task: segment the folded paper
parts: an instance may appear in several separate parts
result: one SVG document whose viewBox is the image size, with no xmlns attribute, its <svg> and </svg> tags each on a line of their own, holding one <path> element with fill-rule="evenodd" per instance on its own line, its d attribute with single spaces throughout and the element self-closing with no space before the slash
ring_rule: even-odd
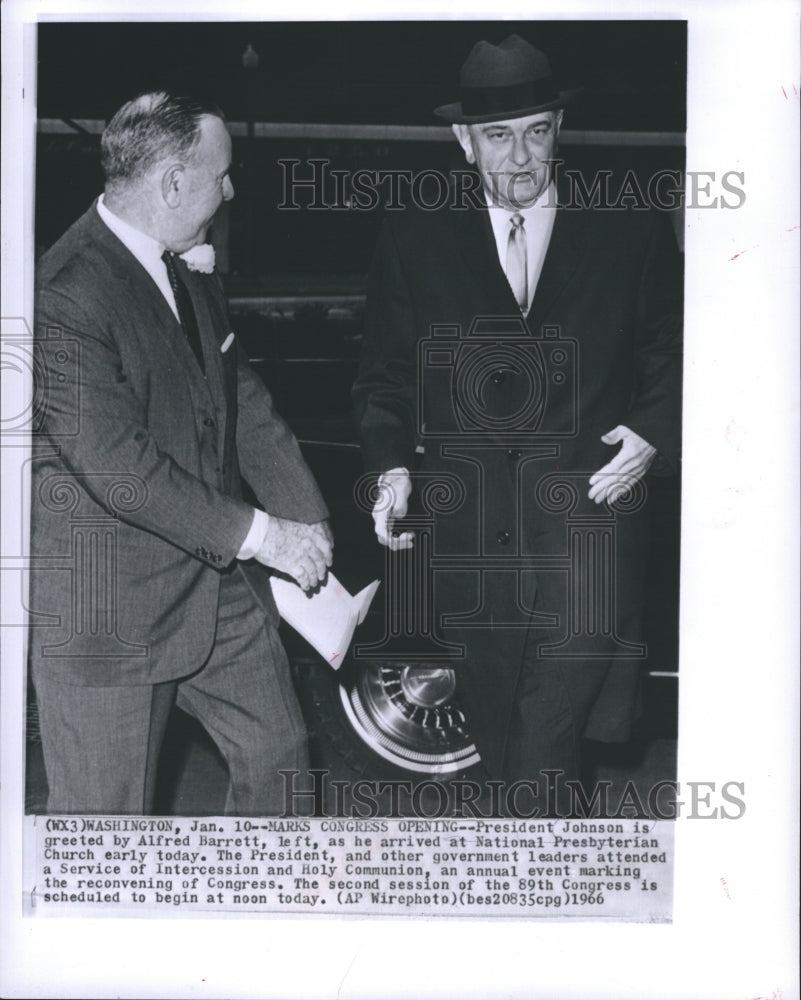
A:
<svg viewBox="0 0 801 1000">
<path fill-rule="evenodd" d="M 329 572 L 323 586 L 310 594 L 303 591 L 294 581 L 282 577 L 272 576 L 271 581 L 273 594 L 280 616 L 311 645 L 334 669 L 338 669 L 346 656 L 356 626 L 364 620 L 380 581 L 375 580 L 354 596 Z"/>
</svg>

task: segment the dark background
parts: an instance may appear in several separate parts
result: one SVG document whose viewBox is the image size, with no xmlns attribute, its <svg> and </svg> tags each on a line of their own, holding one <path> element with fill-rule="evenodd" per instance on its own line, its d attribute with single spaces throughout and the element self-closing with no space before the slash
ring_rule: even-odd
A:
<svg viewBox="0 0 801 1000">
<path fill-rule="evenodd" d="M 39 119 L 108 119 L 120 105 L 140 91 L 161 87 L 208 96 L 221 106 L 230 122 L 444 126 L 432 108 L 458 98 L 458 70 L 472 44 L 483 38 L 496 43 L 514 31 L 549 53 L 554 73 L 563 87 L 583 86 L 583 96 L 568 109 L 563 129 L 683 133 L 686 126 L 686 25 L 682 21 L 436 22 L 186 23 L 58 23 L 39 26 Z M 361 288 L 380 223 L 381 211 L 280 212 L 284 172 L 277 160 L 324 158 L 337 170 L 448 169 L 466 166 L 455 142 L 338 137 L 335 128 L 324 138 L 235 138 L 232 178 L 238 195 L 230 208 L 230 257 L 225 270 L 250 280 L 244 292 L 255 286 L 290 291 L 328 273 L 350 279 L 339 286 Z M 99 134 L 39 132 L 37 247 L 44 250 L 79 216 L 103 186 L 98 157 Z M 587 171 L 610 167 L 620 174 L 632 167 L 644 179 L 658 169 L 683 169 L 682 146 L 577 146 L 565 141 L 562 150 L 569 167 Z M 245 69 L 241 57 L 250 44 L 260 56 L 258 68 Z"/>
<path fill-rule="evenodd" d="M 421 124 L 434 123 L 432 107 L 457 99 L 456 85 L 460 66 L 472 45 L 481 38 L 496 44 L 514 31 L 549 54 L 554 73 L 564 86 L 584 85 L 585 97 L 571 114 L 571 128 L 685 131 L 686 25 L 681 21 L 606 21 L 584 22 L 390 21 L 386 22 L 46 23 L 39 27 L 39 117 L 106 117 L 136 92 L 158 86 L 204 91 L 218 102 L 232 120 L 253 116 L 262 121 L 324 121 Z M 257 70 L 244 70 L 240 57 L 250 43 L 261 57 Z"/>
</svg>

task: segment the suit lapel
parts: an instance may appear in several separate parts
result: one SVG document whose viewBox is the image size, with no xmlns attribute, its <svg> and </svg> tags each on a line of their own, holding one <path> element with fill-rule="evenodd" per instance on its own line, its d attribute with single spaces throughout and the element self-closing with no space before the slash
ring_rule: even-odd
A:
<svg viewBox="0 0 801 1000">
<path fill-rule="evenodd" d="M 127 286 L 136 303 L 137 309 L 146 314 L 150 325 L 175 354 L 177 363 L 176 368 L 183 371 L 190 385 L 202 377 L 191 349 L 180 325 L 161 291 L 148 272 L 128 249 L 104 223 L 97 212 L 96 205 L 90 210 L 90 237 L 97 243 L 115 279 Z"/>
<path fill-rule="evenodd" d="M 104 223 L 97 212 L 96 202 L 86 215 L 90 239 L 97 244 L 115 279 L 126 285 L 143 316 L 143 322 L 153 329 L 174 355 L 176 372 L 180 371 L 185 378 L 190 395 L 197 403 L 208 405 L 209 394 L 217 407 L 220 445 L 224 441 L 228 399 L 233 399 L 227 389 L 223 375 L 218 330 L 210 311 L 210 295 L 200 280 L 216 280 L 203 275 L 194 274 L 181 262 L 181 273 L 195 308 L 203 349 L 207 378 L 203 376 L 181 326 L 159 288 L 139 261 Z"/>
<path fill-rule="evenodd" d="M 459 234 L 458 241 L 465 273 L 470 284 L 481 290 L 490 310 L 500 315 L 515 316 L 519 309 L 499 259 L 488 210 L 474 209 L 454 216 Z M 548 313 L 584 260 L 587 250 L 582 213 L 565 207 L 564 201 L 560 198 L 549 245 L 535 293 L 526 320 L 531 330 L 536 330 L 547 318 Z"/>
<path fill-rule="evenodd" d="M 478 298 L 488 303 L 490 312 L 506 316 L 519 315 L 519 308 L 500 262 L 488 210 L 472 209 L 454 215 L 458 230 L 458 240 L 464 272 L 470 285 L 478 291 Z"/>
<path fill-rule="evenodd" d="M 537 330 L 547 318 L 549 311 L 562 293 L 573 275 L 582 263 L 587 252 L 582 213 L 566 207 L 560 198 L 548 248 L 533 300 L 527 318 L 527 323 L 532 331 Z"/>
</svg>

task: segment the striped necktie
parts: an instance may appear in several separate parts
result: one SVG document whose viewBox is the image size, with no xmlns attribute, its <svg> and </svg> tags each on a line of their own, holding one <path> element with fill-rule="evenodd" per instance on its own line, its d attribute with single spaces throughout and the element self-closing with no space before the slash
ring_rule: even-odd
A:
<svg viewBox="0 0 801 1000">
<path fill-rule="evenodd" d="M 519 213 L 515 213 L 510 219 L 511 225 L 507 244 L 506 271 L 508 281 L 522 312 L 526 312 L 528 308 L 528 285 L 527 242 L 523 216 Z"/>
</svg>

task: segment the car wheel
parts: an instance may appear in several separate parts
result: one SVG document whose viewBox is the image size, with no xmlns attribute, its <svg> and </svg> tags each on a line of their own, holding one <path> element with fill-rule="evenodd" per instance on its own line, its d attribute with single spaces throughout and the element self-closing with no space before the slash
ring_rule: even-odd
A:
<svg viewBox="0 0 801 1000">
<path fill-rule="evenodd" d="M 464 714 L 455 696 L 455 675 L 451 668 L 406 663 L 398 660 L 370 661 L 351 661 L 337 673 L 317 663 L 309 664 L 307 677 L 314 708 L 313 726 L 331 747 L 359 774 L 384 776 L 388 770 L 408 772 L 418 776 L 431 775 L 457 777 L 480 762 L 480 758 L 467 727 Z"/>
</svg>

